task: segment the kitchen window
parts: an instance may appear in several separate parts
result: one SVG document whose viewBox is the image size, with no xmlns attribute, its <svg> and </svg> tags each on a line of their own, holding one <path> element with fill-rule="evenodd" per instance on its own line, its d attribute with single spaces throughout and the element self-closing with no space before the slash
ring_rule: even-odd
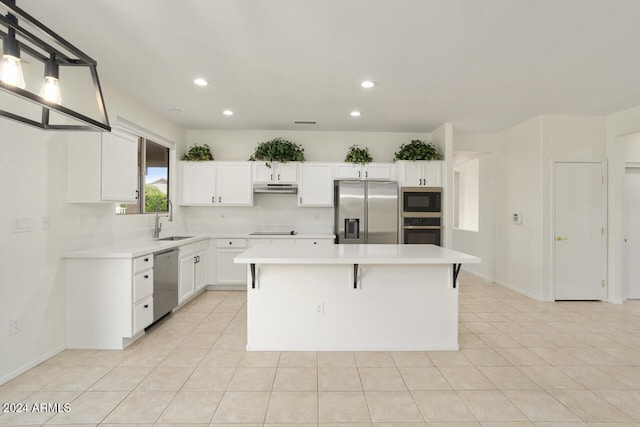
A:
<svg viewBox="0 0 640 427">
<path fill-rule="evenodd" d="M 151 140 L 140 136 L 138 143 L 138 202 L 134 204 L 120 204 L 116 205 L 116 214 L 134 214 L 155 213 L 157 204 L 159 212 L 166 212 L 168 209 L 166 201 L 157 202 L 161 199 L 170 197 L 169 190 L 169 165 L 170 149 Z"/>
</svg>

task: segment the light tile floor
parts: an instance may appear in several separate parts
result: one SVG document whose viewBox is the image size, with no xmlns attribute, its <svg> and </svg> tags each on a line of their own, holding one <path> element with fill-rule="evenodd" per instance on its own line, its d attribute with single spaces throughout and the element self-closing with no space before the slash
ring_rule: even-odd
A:
<svg viewBox="0 0 640 427">
<path fill-rule="evenodd" d="M 0 425 L 194 425 L 228 427 L 278 426 L 284 424 L 303 427 L 519 427 L 640 426 L 640 300 L 618 305 L 596 302 L 540 303 L 467 274 L 460 277 L 460 352 L 246 352 L 246 294 L 242 292 L 206 292 L 149 331 L 147 335 L 123 351 L 66 350 L 0 388 L 0 403 L 28 403 L 70 403 L 70 412 L 0 413 Z"/>
</svg>

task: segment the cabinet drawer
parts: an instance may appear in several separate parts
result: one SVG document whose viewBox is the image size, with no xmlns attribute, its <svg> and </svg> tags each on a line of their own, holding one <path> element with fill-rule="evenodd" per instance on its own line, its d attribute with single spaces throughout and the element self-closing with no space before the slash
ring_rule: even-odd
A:
<svg viewBox="0 0 640 427">
<path fill-rule="evenodd" d="M 296 241 L 296 245 L 304 246 L 308 247 L 317 246 L 330 246 L 334 244 L 333 240 L 327 239 L 297 239 Z"/>
<path fill-rule="evenodd" d="M 142 273 L 138 274 L 133 277 L 133 301 L 134 303 L 142 299 L 153 295 L 153 270 Z"/>
<path fill-rule="evenodd" d="M 203 251 L 208 249 L 209 244 L 208 240 L 201 240 L 203 241 L 196 242 L 195 245 L 195 252 L 198 252 Z"/>
<path fill-rule="evenodd" d="M 153 267 L 153 254 L 149 254 L 144 256 L 133 259 L 133 274 L 135 274 L 151 268 Z"/>
<path fill-rule="evenodd" d="M 152 323 L 153 319 L 153 298 L 149 296 L 149 298 L 134 306 L 133 309 L 133 334 L 139 332 Z"/>
<path fill-rule="evenodd" d="M 245 248 L 247 244 L 247 239 L 217 239 L 216 244 L 217 248 Z"/>
</svg>

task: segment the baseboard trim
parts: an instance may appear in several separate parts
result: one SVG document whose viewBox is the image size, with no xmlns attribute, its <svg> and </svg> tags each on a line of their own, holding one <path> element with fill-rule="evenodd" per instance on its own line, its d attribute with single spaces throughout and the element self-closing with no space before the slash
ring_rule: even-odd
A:
<svg viewBox="0 0 640 427">
<path fill-rule="evenodd" d="M 554 300 L 550 299 L 541 297 L 522 290 L 511 285 L 502 282 L 496 281 L 494 281 L 494 283 L 513 291 L 527 297 L 540 302 L 551 302 Z"/>
<path fill-rule="evenodd" d="M 15 370 L 0 378 L 0 386 L 5 384 L 10 381 L 16 378 L 20 375 L 33 368 L 45 361 L 65 350 L 66 347 L 63 345 L 49 352 L 48 352 L 32 361 Z"/>
<path fill-rule="evenodd" d="M 246 291 L 246 285 L 244 284 L 235 285 L 229 284 L 231 285 L 217 284 L 210 284 L 206 286 L 206 289 L 210 291 Z"/>
</svg>

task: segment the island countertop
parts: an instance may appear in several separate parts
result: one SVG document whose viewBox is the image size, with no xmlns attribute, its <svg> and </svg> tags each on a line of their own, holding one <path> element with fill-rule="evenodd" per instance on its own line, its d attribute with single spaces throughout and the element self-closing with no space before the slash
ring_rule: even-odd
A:
<svg viewBox="0 0 640 427">
<path fill-rule="evenodd" d="M 339 244 L 328 246 L 301 247 L 258 244 L 235 257 L 234 262 L 238 264 L 365 264 L 410 264 L 415 265 L 440 264 L 480 263 L 480 258 L 453 250 L 433 245 L 356 244 Z"/>
</svg>

